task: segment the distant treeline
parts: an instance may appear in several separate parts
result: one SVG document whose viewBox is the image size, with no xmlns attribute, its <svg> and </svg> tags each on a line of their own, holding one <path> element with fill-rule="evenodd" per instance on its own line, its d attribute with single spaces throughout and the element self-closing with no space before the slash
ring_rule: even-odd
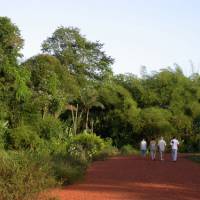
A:
<svg viewBox="0 0 200 200">
<path fill-rule="evenodd" d="M 182 142 L 181 147 L 183 151 L 196 151 L 200 150 L 200 78 L 199 74 L 193 74 L 189 77 L 186 77 L 178 66 L 174 69 L 168 68 L 149 74 L 144 71 L 140 78 L 132 74 L 124 74 L 114 75 L 111 66 L 115 60 L 103 51 L 103 45 L 98 41 L 93 42 L 89 40 L 81 34 L 79 28 L 69 27 L 58 27 L 53 34 L 42 43 L 41 48 L 43 53 L 30 58 L 22 62 L 20 50 L 23 46 L 23 40 L 20 34 L 18 27 L 11 22 L 9 18 L 5 17 L 0 17 L 0 135 L 1 147 L 7 149 L 32 149 L 36 148 L 39 141 L 43 140 L 47 141 L 53 138 L 61 138 L 67 135 L 74 135 L 84 131 L 93 132 L 105 138 L 112 138 L 113 143 L 119 147 L 128 144 L 137 144 L 140 139 L 144 137 L 148 140 L 153 137 L 164 136 L 167 140 L 175 134 Z"/>
</svg>

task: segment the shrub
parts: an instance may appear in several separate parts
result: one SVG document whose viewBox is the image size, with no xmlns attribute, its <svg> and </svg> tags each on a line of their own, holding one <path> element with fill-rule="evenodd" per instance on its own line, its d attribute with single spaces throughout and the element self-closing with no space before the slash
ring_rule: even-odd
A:
<svg viewBox="0 0 200 200">
<path fill-rule="evenodd" d="M 139 151 L 135 149 L 129 144 L 122 146 L 120 150 L 121 154 L 124 155 L 128 155 L 139 154 Z"/>
<path fill-rule="evenodd" d="M 8 152 L 0 151 L 0 163 L 1 161 L 0 170 L 0 200 L 26 200 L 36 197 L 37 193 L 47 188 L 55 185 L 55 181 L 51 174 L 51 170 L 49 166 L 49 161 L 43 158 L 37 156 L 30 153 L 20 152 L 12 152 L 6 153 Z"/>
<path fill-rule="evenodd" d="M 70 146 L 68 143 L 67 152 L 68 156 L 67 154 L 69 160 L 71 160 L 71 162 L 76 163 L 78 165 L 83 165 L 89 162 L 89 158 L 86 155 L 86 151 L 87 150 L 83 149 L 82 145 L 75 143 L 70 143 Z"/>
<path fill-rule="evenodd" d="M 188 160 L 189 159 L 195 162 L 200 163 L 200 155 L 199 154 L 195 155 L 196 154 L 188 156 Z"/>
<path fill-rule="evenodd" d="M 7 126 L 8 122 L 6 121 L 0 120 L 0 149 L 4 149 L 5 145 L 5 134 L 8 128 Z"/>
<path fill-rule="evenodd" d="M 81 165 L 73 165 L 69 162 L 66 160 L 60 160 L 59 162 L 55 162 L 54 165 L 54 174 L 57 180 L 62 184 L 64 184 L 64 185 L 73 183 L 78 180 L 82 179 L 83 176 L 85 172 L 86 168 L 85 166 Z"/>
<path fill-rule="evenodd" d="M 60 134 L 61 136 L 63 132 L 63 126 L 61 121 L 52 116 L 47 116 L 43 119 L 41 119 L 38 129 L 39 134 L 41 138 L 49 140 L 54 137 L 57 138 L 59 138 Z"/>
<path fill-rule="evenodd" d="M 104 140 L 94 134 L 83 133 L 63 140 L 63 138 L 53 137 L 48 140 L 37 138 L 32 141 L 30 139 L 34 133 L 28 126 L 22 126 L 15 129 L 11 132 L 10 137 L 13 147 L 19 150 L 17 152 L 11 151 L 8 152 L 0 151 L 0 162 L 2 163 L 0 166 L 0 200 L 22 200 L 35 199 L 38 193 L 56 184 L 70 184 L 82 178 L 84 175 L 88 165 L 93 159 L 104 159 L 109 156 L 116 155 L 118 150 L 112 146 L 112 140 Z M 28 148 L 28 146 L 35 144 L 33 141 L 38 141 L 37 145 L 29 151 L 21 151 L 18 149 Z M 20 130 L 24 133 L 22 138 Z"/>
<path fill-rule="evenodd" d="M 189 152 L 191 153 L 196 152 L 200 152 L 200 135 L 193 135 L 188 138 L 186 138 L 183 142 L 182 140 L 179 146 L 179 151 L 182 152 Z"/>
<path fill-rule="evenodd" d="M 107 138 L 104 143 L 104 145 L 103 149 L 96 154 L 93 159 L 94 160 L 104 160 L 109 157 L 111 156 L 115 156 L 119 154 L 119 152 L 117 148 L 113 146 L 112 145 L 112 140 L 109 138 Z"/>
<path fill-rule="evenodd" d="M 52 140 L 46 141 L 45 141 L 47 145 L 46 144 L 46 148 L 48 148 L 51 154 L 57 154 L 66 155 L 67 142 L 62 140 L 63 139 L 55 138 L 50 139 Z"/>
<path fill-rule="evenodd" d="M 7 136 L 7 140 L 9 147 L 17 150 L 24 149 L 28 149 L 35 148 L 38 144 L 40 141 L 40 139 L 36 132 L 34 132 L 30 126 L 23 125 L 21 126 L 20 126 L 11 130 L 10 131 Z"/>
<path fill-rule="evenodd" d="M 52 168 L 52 175 L 56 180 L 59 184 L 70 184 L 81 178 L 85 172 L 88 162 L 86 159 L 82 159 L 79 157 L 76 158 L 69 155 L 66 150 L 67 143 L 64 141 L 58 138 L 53 138 L 50 140 L 40 140 L 42 141 L 34 151 L 34 154 L 38 155 L 37 156 L 37 157 L 46 159 L 47 158 L 49 166 Z"/>
<path fill-rule="evenodd" d="M 72 138 L 68 145 L 67 151 L 70 156 L 75 158 L 75 159 L 79 158 L 82 160 L 86 160 L 91 161 L 94 156 L 103 149 L 104 145 L 104 140 L 94 134 L 84 133 L 82 133 Z"/>
</svg>

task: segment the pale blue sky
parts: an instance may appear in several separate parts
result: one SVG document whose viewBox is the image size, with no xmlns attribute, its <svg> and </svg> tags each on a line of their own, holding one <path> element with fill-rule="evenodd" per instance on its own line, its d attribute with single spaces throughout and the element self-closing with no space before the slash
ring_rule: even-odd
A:
<svg viewBox="0 0 200 200">
<path fill-rule="evenodd" d="M 25 41 L 23 52 L 25 59 L 36 54 L 40 53 L 40 48 L 42 41 L 52 34 L 55 29 L 60 25 L 67 26 L 74 26 L 80 28 L 82 34 L 86 36 L 89 40 L 98 40 L 105 44 L 104 50 L 116 60 L 112 70 L 116 73 L 123 73 L 130 72 L 139 75 L 141 66 L 146 65 L 149 72 L 170 66 L 176 63 L 182 66 L 186 74 L 191 74 L 191 68 L 188 60 L 193 60 L 196 73 L 200 67 L 200 0 L 55 0 L 0 0 L 0 15 L 9 17 L 18 26 Z"/>
</svg>

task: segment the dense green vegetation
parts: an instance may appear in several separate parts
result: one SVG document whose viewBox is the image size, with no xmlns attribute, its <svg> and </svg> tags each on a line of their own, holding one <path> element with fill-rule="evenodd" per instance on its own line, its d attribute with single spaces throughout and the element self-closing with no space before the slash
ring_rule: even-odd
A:
<svg viewBox="0 0 200 200">
<path fill-rule="evenodd" d="M 181 152 L 200 151 L 200 74 L 193 74 L 189 77 L 185 76 L 179 66 L 174 69 L 169 68 L 148 74 L 144 70 L 141 78 L 131 74 L 124 74 L 114 75 L 111 67 L 114 60 L 103 51 L 103 43 L 90 41 L 80 33 L 79 29 L 71 27 L 60 27 L 48 38 L 42 44 L 42 53 L 34 56 L 22 62 L 20 50 L 23 46 L 23 41 L 18 27 L 5 17 L 0 17 L 0 151 L 1 155 L 0 178 L 0 200 L 14 199 L 25 199 L 46 188 L 59 183 L 71 183 L 83 174 L 88 164 L 94 159 L 103 159 L 107 156 L 117 154 L 117 149 L 111 145 L 121 148 L 125 154 L 135 152 L 128 144 L 137 147 L 138 142 L 144 137 L 148 140 L 152 137 L 164 136 L 168 140 L 175 134 L 181 142 Z M 28 183 L 23 186 L 24 182 Z"/>
<path fill-rule="evenodd" d="M 189 159 L 195 162 L 200 163 L 200 155 L 199 154 L 196 154 L 188 156 L 188 160 Z"/>
</svg>

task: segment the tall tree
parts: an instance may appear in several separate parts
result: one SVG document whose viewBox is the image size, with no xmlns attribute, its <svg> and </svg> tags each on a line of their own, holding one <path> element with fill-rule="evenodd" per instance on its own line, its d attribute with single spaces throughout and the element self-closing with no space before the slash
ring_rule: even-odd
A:
<svg viewBox="0 0 200 200">
<path fill-rule="evenodd" d="M 74 98 L 78 96 L 78 92 L 77 83 L 74 77 L 70 75 L 67 69 L 62 66 L 60 62 L 56 57 L 49 55 L 45 54 L 41 54 L 33 57 L 29 59 L 23 64 L 26 68 L 30 70 L 31 76 L 30 86 L 33 92 L 34 92 L 33 101 L 37 102 L 38 107 L 41 111 L 43 117 L 48 113 L 54 114 L 57 118 L 64 109 L 69 102 L 74 100 Z"/>
<path fill-rule="evenodd" d="M 66 65 L 69 69 L 71 73 L 86 77 L 86 79 L 101 79 L 113 72 L 110 67 L 113 62 L 113 59 L 105 54 L 105 53 L 102 49 L 104 45 L 96 41 L 97 42 L 92 42 L 86 39 L 80 32 L 79 28 L 67 27 L 69 28 L 63 27 L 59 27 L 53 34 L 53 35 L 45 40 L 42 45 L 42 51 L 50 54 L 56 56 L 60 60 L 62 64 Z"/>
<path fill-rule="evenodd" d="M 7 117 L 6 118 L 10 123 L 8 124 L 12 127 L 16 126 L 21 120 L 21 113 L 24 108 L 24 104 L 28 101 L 31 95 L 31 92 L 27 84 L 30 79 L 30 73 L 24 68 L 19 66 L 17 60 L 21 55 L 20 50 L 23 45 L 23 40 L 20 35 L 20 32 L 17 26 L 13 24 L 9 18 L 5 17 L 0 17 L 0 104 L 3 105 Z"/>
<path fill-rule="evenodd" d="M 23 46 L 23 40 L 21 37 L 20 32 L 17 26 L 13 24 L 9 18 L 5 17 L 0 17 L 0 65 L 8 63 L 12 65 L 16 65 L 18 56 L 21 56 L 20 51 Z"/>
</svg>

